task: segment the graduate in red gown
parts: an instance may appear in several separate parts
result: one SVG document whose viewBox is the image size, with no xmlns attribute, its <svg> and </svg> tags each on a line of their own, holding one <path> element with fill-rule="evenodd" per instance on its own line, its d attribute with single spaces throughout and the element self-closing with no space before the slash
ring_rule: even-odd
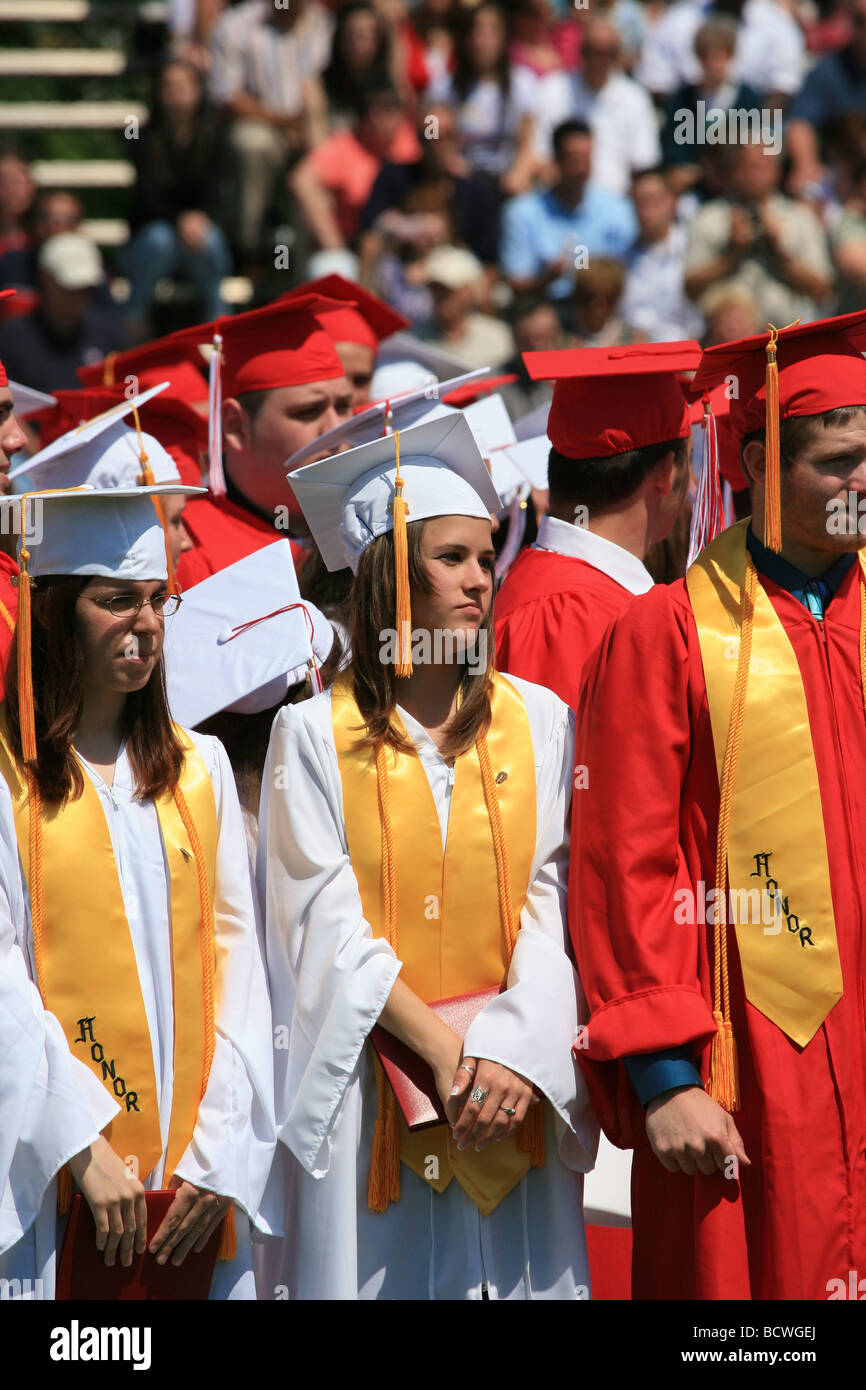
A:
<svg viewBox="0 0 866 1390">
<path fill-rule="evenodd" d="M 729 381 L 732 422 L 752 492 L 752 516 L 713 540 L 680 582 L 650 590 L 617 619 L 587 666 L 578 719 L 577 760 L 588 767 L 587 784 L 574 798 L 569 915 L 577 962 L 591 1011 L 582 1058 L 603 1127 L 614 1143 L 633 1147 L 634 1298 L 846 1298 L 852 1271 L 866 1272 L 866 1011 L 863 972 L 866 914 L 866 528 L 858 514 L 866 509 L 866 312 L 718 346 L 706 352 L 694 387 Z"/>
<path fill-rule="evenodd" d="M 221 408 L 211 430 L 209 483 L 212 495 L 188 503 L 184 519 L 195 544 L 178 565 L 178 580 L 185 589 L 267 544 L 289 535 L 299 570 L 312 543 L 303 543 L 305 524 L 285 479 L 285 461 L 299 448 L 350 417 L 351 389 L 332 340 L 315 316 L 318 311 L 336 308 L 335 302 L 315 295 L 295 295 L 258 309 L 178 333 L 179 341 L 209 343 L 218 335 L 222 338 L 220 381 Z"/>
<path fill-rule="evenodd" d="M 549 466 L 549 511 L 540 524 L 536 543 L 519 554 L 496 599 L 496 643 L 498 668 L 547 686 L 576 709 L 583 664 L 612 620 L 653 583 L 642 561 L 652 543 L 667 536 L 684 504 L 688 481 L 689 411 L 677 373 L 697 368 L 701 351 L 696 341 L 622 349 L 598 348 L 526 353 L 525 360 L 532 379 L 556 379 L 548 426 L 551 448 Z"/>
</svg>

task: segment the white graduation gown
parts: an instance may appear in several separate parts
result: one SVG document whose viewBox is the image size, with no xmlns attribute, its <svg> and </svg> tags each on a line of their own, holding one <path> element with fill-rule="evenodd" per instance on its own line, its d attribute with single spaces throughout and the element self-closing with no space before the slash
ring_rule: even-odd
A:
<svg viewBox="0 0 866 1390">
<path fill-rule="evenodd" d="M 592 1166 L 599 1132 L 570 1046 L 586 1016 L 582 992 L 565 948 L 568 823 L 573 771 L 573 715 L 554 694 L 528 682 L 508 677 L 524 698 L 532 735 L 537 787 L 537 834 L 532 876 L 505 992 L 487 1005 L 468 1031 L 465 1053 L 498 1061 L 532 1080 L 547 1098 L 547 1162 L 524 1178 L 485 1218 L 453 1179 L 442 1195 L 401 1165 L 401 1198 L 383 1214 L 368 1211 L 368 1172 L 377 1103 L 373 1072 L 365 1042 L 402 967 L 388 942 L 371 934 L 347 850 L 340 776 L 332 731 L 330 691 L 281 711 L 275 720 L 263 782 L 257 879 L 267 911 L 267 942 L 275 1037 L 277 1156 L 264 1204 L 273 1225 L 283 1219 L 286 1239 L 267 1243 L 258 1262 L 260 1298 L 479 1299 L 484 1286 L 490 1298 L 587 1298 L 589 1281 L 582 1211 L 582 1173 Z M 453 775 L 424 729 L 400 709 L 429 780 L 445 842 Z"/>
<path fill-rule="evenodd" d="M 272 1041 L 267 983 L 240 805 L 227 755 L 216 737 L 190 734 L 209 771 L 214 789 L 218 829 L 214 900 L 217 978 L 214 1058 L 192 1138 L 175 1170 L 183 1179 L 234 1199 L 238 1250 L 234 1260 L 217 1262 L 210 1298 L 255 1298 L 250 1221 L 267 1233 L 269 1228 L 259 1209 L 274 1150 Z M 113 786 L 109 788 L 95 769 L 84 763 L 106 815 L 139 973 L 139 979 L 152 1045 L 163 1145 L 167 1142 L 173 1090 L 173 1005 L 169 876 L 155 804 L 134 800 L 134 778 L 124 744 L 118 756 Z M 78 1107 L 88 1104 L 94 1118 L 87 1133 L 61 1113 L 46 1119 L 38 1144 L 41 1176 L 27 1208 L 14 1189 L 11 1195 L 19 1237 L 0 1258 L 0 1278 L 41 1279 L 41 1297 L 53 1298 L 58 1240 L 55 1175 L 66 1159 L 92 1141 L 118 1109 L 92 1069 L 72 1057 L 55 1018 L 40 1008 L 42 1024 L 77 1087 Z M 13 917 L 21 968 L 35 981 L 29 899 L 15 848 L 19 902 Z M 144 1185 L 155 1190 L 171 1180 L 164 1170 L 165 1152 Z M 82 886 L 86 892 L 86 849 L 82 854 Z"/>
</svg>

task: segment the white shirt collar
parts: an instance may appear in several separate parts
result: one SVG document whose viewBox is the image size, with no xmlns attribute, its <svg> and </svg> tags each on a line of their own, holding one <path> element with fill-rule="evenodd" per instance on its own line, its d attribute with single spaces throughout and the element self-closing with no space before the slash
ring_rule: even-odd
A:
<svg viewBox="0 0 866 1390">
<path fill-rule="evenodd" d="M 577 526 L 547 514 L 540 521 L 535 547 L 580 559 L 607 575 L 634 595 L 646 592 L 653 587 L 654 581 L 640 559 L 622 547 L 585 528 Z"/>
</svg>

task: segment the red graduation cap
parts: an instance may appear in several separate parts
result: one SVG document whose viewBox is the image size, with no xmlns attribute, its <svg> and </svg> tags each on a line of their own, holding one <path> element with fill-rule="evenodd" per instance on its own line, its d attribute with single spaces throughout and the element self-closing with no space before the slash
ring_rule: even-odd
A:
<svg viewBox="0 0 866 1390">
<path fill-rule="evenodd" d="M 509 373 L 496 376 L 489 376 L 479 380 L 465 383 L 442 397 L 443 403 L 450 406 L 461 408 L 471 405 L 486 395 L 504 385 L 516 382 L 518 378 L 516 373 Z"/>
<path fill-rule="evenodd" d="M 333 343 L 350 342 L 367 346 L 377 353 L 379 343 L 392 334 L 410 326 L 409 320 L 360 285 L 334 273 L 309 281 L 297 290 L 286 292 L 277 303 L 295 299 L 304 294 L 316 293 L 338 303 L 332 308 L 316 315 Z"/>
<path fill-rule="evenodd" d="M 548 421 L 548 436 L 559 453 L 574 459 L 608 457 L 648 445 L 687 437 L 690 428 L 686 395 L 677 375 L 697 368 L 702 350 L 694 339 L 678 342 L 617 347 L 587 348 L 527 352 L 522 355 L 532 380 L 554 380 L 554 393 Z"/>
<path fill-rule="evenodd" d="M 861 352 L 866 346 L 866 309 L 846 315 L 777 329 L 770 324 L 765 333 L 706 349 L 692 386 L 695 392 L 724 384 L 730 398 L 731 429 L 737 445 L 752 431 L 765 429 L 766 452 L 764 544 L 777 552 L 781 547 L 779 428 L 782 420 L 820 414 L 839 408 L 866 404 L 866 363 Z"/>
<path fill-rule="evenodd" d="M 77 368 L 77 376 L 84 387 L 125 387 L 128 377 L 137 378 L 138 391 L 144 391 L 157 384 L 168 381 L 170 393 L 191 402 L 207 400 L 207 381 L 203 371 L 204 363 L 194 344 L 181 343 L 172 335 L 122 352 L 110 353 L 101 362 Z"/>
<path fill-rule="evenodd" d="M 221 413 L 223 397 L 341 378 L 345 373 L 332 340 L 317 318 L 318 313 L 331 309 L 337 303 L 320 295 L 301 293 L 235 316 L 226 316 L 173 334 L 175 341 L 186 344 L 213 344 L 209 384 L 209 486 L 215 497 L 225 497 L 226 489 L 222 463 L 222 436 Z"/>
<path fill-rule="evenodd" d="M 0 361 L 0 388 L 5 388 L 9 386 L 8 377 L 4 365 Z M 8 288 L 0 291 L 0 301 L 8 299 L 12 297 L 16 294 L 15 288 Z"/>
</svg>

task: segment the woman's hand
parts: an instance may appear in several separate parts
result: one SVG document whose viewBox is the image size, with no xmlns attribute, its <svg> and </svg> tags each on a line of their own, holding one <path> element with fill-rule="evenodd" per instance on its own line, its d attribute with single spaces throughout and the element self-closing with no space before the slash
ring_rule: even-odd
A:
<svg viewBox="0 0 866 1390">
<path fill-rule="evenodd" d="M 538 1103 L 532 1085 L 524 1077 L 504 1066 L 487 1060 L 464 1057 L 454 1077 L 453 1089 L 446 1110 L 459 1149 L 465 1149 L 471 1142 L 480 1153 L 492 1140 L 500 1140 L 512 1133 L 522 1121 L 530 1104 Z M 478 1089 L 485 1093 L 482 1099 L 472 1099 Z"/>
<path fill-rule="evenodd" d="M 197 1187 L 175 1176 L 174 1182 L 178 1184 L 176 1195 L 149 1247 L 150 1253 L 155 1256 L 158 1264 L 164 1265 L 170 1257 L 174 1266 L 180 1266 L 191 1249 L 200 1252 L 227 1213 L 231 1199 Z"/>
<path fill-rule="evenodd" d="M 441 1027 L 441 1038 L 437 1039 L 435 1059 L 430 1063 L 434 1074 L 438 1094 L 447 1114 L 451 1095 L 455 1082 L 455 1073 L 462 1058 L 462 1041 L 459 1035 L 445 1025 Z"/>
<path fill-rule="evenodd" d="M 105 1138 L 101 1134 L 97 1140 L 69 1160 L 70 1171 L 89 1206 L 96 1226 L 96 1249 L 103 1251 L 106 1267 L 113 1267 L 119 1249 L 121 1265 L 131 1267 L 133 1254 L 143 1254 L 147 1241 L 147 1217 L 144 1186 L 133 1176 Z"/>
</svg>

